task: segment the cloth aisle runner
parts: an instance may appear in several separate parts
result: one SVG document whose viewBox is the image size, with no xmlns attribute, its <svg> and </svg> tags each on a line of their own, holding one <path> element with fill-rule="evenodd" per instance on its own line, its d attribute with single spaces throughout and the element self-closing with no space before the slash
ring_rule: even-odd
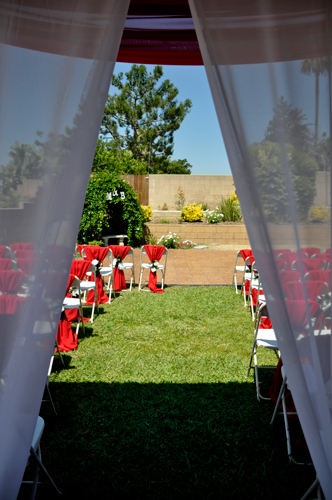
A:
<svg viewBox="0 0 332 500">
<path fill-rule="evenodd" d="M 87 246 L 83 246 L 86 257 L 84 260 L 92 261 L 96 258 L 98 260 L 100 265 L 101 265 L 107 254 L 109 250 L 108 247 L 102 247 L 89 245 Z M 109 298 L 103 289 L 103 282 L 100 274 L 98 271 L 96 278 L 97 282 L 98 304 L 109 303 Z M 92 305 L 95 299 L 94 296 L 94 291 L 90 290 L 87 297 L 86 305 Z M 89 279 L 89 281 L 94 281 L 94 275 L 92 274 Z"/>
<path fill-rule="evenodd" d="M 58 341 L 59 350 L 67 352 L 71 350 L 77 349 L 78 341 L 77 336 L 71 327 L 64 310 L 62 311 L 57 332 L 56 337 L 57 343 Z M 70 274 L 68 280 L 66 290 L 66 296 L 75 277 L 75 276 Z"/>
<path fill-rule="evenodd" d="M 121 270 L 116 267 L 114 267 L 114 287 L 115 291 L 120 291 L 127 288 L 123 270 Z M 108 248 L 112 250 L 113 256 L 113 258 L 116 258 L 119 254 L 119 256 L 123 261 L 129 252 L 131 248 L 130 246 L 110 245 Z"/>
<path fill-rule="evenodd" d="M 151 261 L 159 261 L 163 254 L 165 250 L 165 246 L 151 245 L 145 245 L 144 248 L 149 258 L 151 263 L 153 262 Z M 162 293 L 165 291 L 161 289 L 157 289 L 157 272 L 153 272 L 150 270 L 148 286 L 152 293 Z"/>
<path fill-rule="evenodd" d="M 71 274 L 79 278 L 80 282 L 83 280 L 92 262 L 88 260 L 81 261 L 83 260 L 73 260 L 71 265 L 70 274 Z M 79 309 L 74 309 L 72 310 L 66 310 L 65 313 L 69 322 L 72 323 L 78 321 L 79 317 Z M 83 322 L 88 322 L 90 318 L 83 318 Z M 65 294 L 70 297 L 69 293 Z"/>
</svg>

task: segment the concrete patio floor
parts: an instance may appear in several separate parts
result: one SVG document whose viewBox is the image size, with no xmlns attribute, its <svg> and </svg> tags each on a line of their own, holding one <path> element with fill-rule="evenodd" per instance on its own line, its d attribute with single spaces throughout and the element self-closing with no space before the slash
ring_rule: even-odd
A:
<svg viewBox="0 0 332 500">
<path fill-rule="evenodd" d="M 237 250 L 233 249 L 221 250 L 215 249 L 193 250 L 176 250 L 172 249 L 168 251 L 165 283 L 168 285 L 228 285 L 232 283 L 232 277 Z M 140 249 L 134 249 L 135 275 L 135 280 L 138 285 L 139 279 Z M 146 279 L 149 274 L 145 271 Z"/>
</svg>

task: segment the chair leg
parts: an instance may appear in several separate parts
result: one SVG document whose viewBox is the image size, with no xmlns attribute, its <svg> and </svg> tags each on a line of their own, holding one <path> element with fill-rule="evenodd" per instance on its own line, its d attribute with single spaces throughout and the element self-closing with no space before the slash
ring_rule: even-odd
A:
<svg viewBox="0 0 332 500">
<path fill-rule="evenodd" d="M 52 405 L 55 415 L 57 415 L 57 414 L 53 400 L 51 394 L 48 383 L 47 382 L 46 387 L 50 401 Z"/>
<path fill-rule="evenodd" d="M 57 352 L 58 352 L 63 366 L 65 366 L 63 358 L 60 350 L 59 347 L 57 340 L 55 338 L 55 345 Z"/>
<path fill-rule="evenodd" d="M 139 281 L 139 286 L 138 291 L 141 291 L 142 277 L 143 273 L 143 269 L 141 269 Z"/>
<path fill-rule="evenodd" d="M 46 469 L 42 463 L 40 459 L 40 455 L 39 457 L 31 446 L 30 450 L 30 454 L 33 459 L 37 464 L 39 469 L 43 472 L 47 479 L 50 484 L 58 494 L 62 494 L 61 493 L 56 486 Z M 38 448 L 39 456 L 40 454 L 40 448 Z"/>
</svg>

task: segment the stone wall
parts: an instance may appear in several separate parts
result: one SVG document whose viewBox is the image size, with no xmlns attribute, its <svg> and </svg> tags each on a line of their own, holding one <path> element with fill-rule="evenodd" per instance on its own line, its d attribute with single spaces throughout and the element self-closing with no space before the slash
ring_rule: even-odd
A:
<svg viewBox="0 0 332 500">
<path fill-rule="evenodd" d="M 162 209 L 165 203 L 169 210 L 176 210 L 175 197 L 179 187 L 184 191 L 185 203 L 207 203 L 212 210 L 223 196 L 227 196 L 235 189 L 232 175 L 149 175 L 149 203 L 154 210 Z M 316 177 L 316 194 L 313 205 L 330 206 L 330 173 L 328 173 L 318 171 Z"/>
<path fill-rule="evenodd" d="M 179 186 L 184 191 L 185 201 L 186 204 L 195 202 L 198 203 L 207 203 L 211 209 L 215 207 L 220 200 L 222 196 L 227 196 L 230 192 L 235 190 L 232 175 L 168 175 L 149 175 L 149 203 L 154 210 L 161 209 L 166 204 L 169 210 L 176 210 L 175 199 Z"/>
<path fill-rule="evenodd" d="M 219 243 L 225 245 L 238 245 L 242 248 L 250 247 L 249 241 L 245 225 L 218 225 L 208 224 L 210 225 L 196 223 L 192 224 L 159 224 L 147 223 L 150 233 L 158 239 L 163 235 L 167 235 L 170 232 L 175 233 L 180 237 L 181 241 L 190 240 L 197 244 Z"/>
</svg>

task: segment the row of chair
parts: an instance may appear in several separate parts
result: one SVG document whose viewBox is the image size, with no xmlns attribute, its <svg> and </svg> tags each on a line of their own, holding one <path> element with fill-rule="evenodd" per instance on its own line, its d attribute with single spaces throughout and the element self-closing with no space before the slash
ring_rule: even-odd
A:
<svg viewBox="0 0 332 500">
<path fill-rule="evenodd" d="M 236 279 L 236 273 L 242 269 L 243 275 L 241 289 L 244 299 L 244 304 L 251 309 L 252 318 L 256 321 L 255 326 L 253 343 L 248 366 L 247 377 L 253 368 L 258 400 L 272 400 L 275 404 L 271 422 L 273 423 L 280 408 L 284 419 L 288 455 L 290 460 L 296 463 L 303 463 L 294 458 L 292 450 L 289 419 L 297 418 L 296 409 L 293 402 L 285 371 L 281 359 L 277 339 L 269 316 L 263 289 L 254 257 L 250 249 L 238 252 L 233 275 L 233 283 L 238 294 L 238 285 Z M 297 340 L 303 342 L 308 341 L 310 328 L 312 329 L 316 338 L 323 342 L 331 336 L 331 283 L 330 250 L 324 252 L 325 265 L 321 265 L 305 272 L 304 281 L 301 280 L 302 273 L 292 265 L 290 270 L 286 270 L 287 266 L 278 266 L 278 275 L 283 291 L 288 314 Z M 271 369 L 275 370 L 274 380 L 269 395 L 262 395 L 261 391 L 259 373 L 263 369 Z M 263 348 L 275 351 L 279 359 L 277 367 L 258 364 L 258 348 Z M 319 248 L 312 248 L 302 252 L 302 264 L 307 258 L 311 261 L 318 259 Z M 277 261 L 289 253 L 290 251 L 274 252 Z M 238 266 L 238 259 L 241 255 L 244 261 L 244 266 Z M 311 370 L 311 364 L 309 363 L 302 368 L 307 371 Z M 309 309 L 311 315 L 307 318 L 307 308 Z M 313 379 L 308 373 L 307 380 Z"/>
</svg>

